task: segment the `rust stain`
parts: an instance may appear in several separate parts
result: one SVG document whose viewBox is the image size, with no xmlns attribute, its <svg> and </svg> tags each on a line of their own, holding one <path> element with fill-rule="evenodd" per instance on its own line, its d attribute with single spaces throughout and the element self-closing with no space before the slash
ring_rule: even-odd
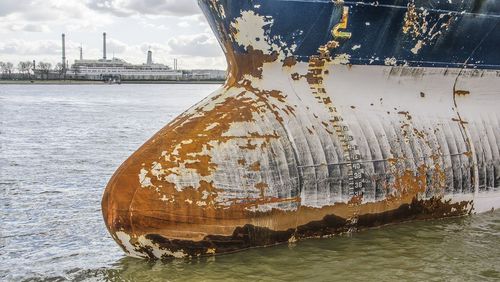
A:
<svg viewBox="0 0 500 282">
<path fill-rule="evenodd" d="M 425 193 L 427 185 L 426 180 L 426 175 L 427 167 L 423 165 L 418 168 L 418 170 L 416 174 L 412 171 L 407 170 L 402 173 L 395 173 L 395 181 L 393 185 L 396 193 L 396 197 L 401 197 L 405 195 L 417 195 L 420 193 Z"/>
<path fill-rule="evenodd" d="M 297 63 L 297 61 L 295 57 L 293 55 L 292 57 L 288 57 L 284 59 L 283 63 L 283 67 L 292 67 L 296 65 Z"/>
<path fill-rule="evenodd" d="M 407 5 L 407 10 L 405 15 L 403 27 L 402 29 L 403 33 L 408 34 L 416 43 L 414 47 L 410 51 L 415 54 L 418 54 L 423 47 L 431 44 L 436 41 L 438 37 L 444 34 L 449 28 L 454 18 L 449 14 L 442 14 L 438 16 L 432 14 L 426 9 L 422 7 L 417 7 L 414 0 L 410 0 Z"/>
<path fill-rule="evenodd" d="M 390 158 L 386 160 L 388 161 L 390 165 L 394 165 L 398 163 L 399 160 L 396 158 Z"/>
<path fill-rule="evenodd" d="M 257 145 L 251 144 L 251 140 L 249 140 L 248 139 L 247 144 L 239 146 L 240 149 L 251 150 L 255 150 L 257 147 Z"/>
<path fill-rule="evenodd" d="M 357 229 L 369 228 L 387 224 L 412 220 L 421 220 L 442 217 L 453 217 L 468 214 L 471 202 L 467 201 L 452 203 L 441 198 L 436 197 L 426 200 L 419 200 L 412 197 L 408 202 L 395 205 L 389 202 L 374 204 L 357 205 L 360 199 L 356 199 L 350 204 L 339 204 L 335 206 L 319 209 L 305 207 L 301 212 L 300 216 L 311 220 L 306 222 L 300 221 L 297 226 L 279 229 L 272 229 L 251 224 L 243 224 L 228 228 L 224 235 L 210 235 L 218 233 L 210 233 L 201 237 L 197 240 L 181 240 L 166 236 L 160 233 L 150 233 L 141 235 L 157 244 L 161 250 L 178 251 L 183 250 L 190 257 L 194 257 L 239 251 L 257 246 L 268 246 L 287 242 L 291 238 L 299 239 L 328 236 L 347 232 Z M 157 259 L 152 253 L 138 244 L 136 240 L 130 240 L 136 249 L 145 253 L 152 259 Z M 289 214 L 275 210 L 272 220 L 285 220 L 281 217 L 289 218 Z M 351 215 L 359 210 L 357 218 L 353 220 Z M 267 236 L 254 236 L 258 234 L 264 234 Z"/>
<path fill-rule="evenodd" d="M 250 168 L 249 166 L 250 171 L 252 171 L 256 172 L 261 170 L 261 165 L 259 161 L 257 161 L 250 165 Z"/>
<path fill-rule="evenodd" d="M 266 63 L 274 62 L 278 60 L 278 53 L 274 52 L 270 55 L 265 54 L 260 50 L 255 50 L 250 46 L 247 51 L 247 53 L 228 52 L 233 54 L 228 56 L 228 60 L 232 61 L 228 63 L 229 67 L 229 76 L 231 79 L 226 82 L 227 87 L 234 86 L 239 81 L 244 78 L 244 75 L 250 75 L 257 78 L 262 78 L 262 68 L 265 62 Z M 232 47 L 229 42 L 226 47 L 232 49 Z"/>
<path fill-rule="evenodd" d="M 407 12 L 406 12 L 404 21 L 403 30 L 404 33 L 409 33 L 416 37 L 420 36 L 422 27 L 424 24 L 421 14 L 417 13 L 416 5 L 415 5 L 414 1 L 410 1 L 407 6 Z"/>
<path fill-rule="evenodd" d="M 412 118 L 412 117 L 408 111 L 399 111 L 398 114 L 403 115 L 405 116 L 407 120 L 411 120 Z"/>
<path fill-rule="evenodd" d="M 456 90 L 454 91 L 455 95 L 460 96 L 465 96 L 470 95 L 470 91 L 462 90 Z"/>
<path fill-rule="evenodd" d="M 256 183 L 255 187 L 260 190 L 260 197 L 263 198 L 265 197 L 265 189 L 267 189 L 269 187 L 268 184 L 261 182 L 257 184 Z"/>
</svg>

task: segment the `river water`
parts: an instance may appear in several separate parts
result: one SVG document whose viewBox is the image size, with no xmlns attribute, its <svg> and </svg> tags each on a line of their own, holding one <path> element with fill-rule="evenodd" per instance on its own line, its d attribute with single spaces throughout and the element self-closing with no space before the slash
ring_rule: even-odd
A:
<svg viewBox="0 0 500 282">
<path fill-rule="evenodd" d="M 353 281 L 496 281 L 500 280 L 500 211 L 469 217 L 400 224 L 327 239 L 311 239 L 294 244 L 251 250 L 234 254 L 188 261 L 150 262 L 125 257 L 123 253 L 108 234 L 102 219 L 100 208 L 101 195 L 108 180 L 119 165 L 137 148 L 170 120 L 217 88 L 217 85 L 38 85 L 0 85 L 0 281 L 62 281 L 66 280 L 87 281 L 198 281 L 242 280 L 287 281 L 291 280 L 330 281 L 340 280 Z"/>
</svg>

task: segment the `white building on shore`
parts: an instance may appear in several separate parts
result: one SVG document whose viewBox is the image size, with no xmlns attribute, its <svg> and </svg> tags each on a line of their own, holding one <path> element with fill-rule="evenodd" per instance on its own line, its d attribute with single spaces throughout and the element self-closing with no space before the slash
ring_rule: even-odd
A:
<svg viewBox="0 0 500 282">
<path fill-rule="evenodd" d="M 226 71 L 216 70 L 184 70 L 182 71 L 177 69 L 177 60 L 174 60 L 174 67 L 172 68 L 164 64 L 154 63 L 152 50 L 148 50 L 146 63 L 142 64 L 132 64 L 115 57 L 108 59 L 106 52 L 106 33 L 103 33 L 103 55 L 101 59 L 91 60 L 83 58 L 83 49 L 80 47 L 80 56 L 79 60 L 75 60 L 72 66 L 68 67 L 65 54 L 65 34 L 62 35 L 62 67 L 60 71 L 39 70 L 35 70 L 35 77 L 38 79 L 68 79 L 85 80 L 108 81 L 205 81 L 221 81 L 225 79 L 226 75 Z"/>
<path fill-rule="evenodd" d="M 178 80 L 182 79 L 183 73 L 166 65 L 154 63 L 152 57 L 152 51 L 148 51 L 146 63 L 141 65 L 135 65 L 118 58 L 107 59 L 106 48 L 106 33 L 103 33 L 103 55 L 102 59 L 94 60 L 83 60 L 83 50 L 80 48 L 80 59 L 75 61 L 71 68 L 67 70 L 66 75 L 71 78 L 79 79 L 100 80 Z"/>
<path fill-rule="evenodd" d="M 184 77 L 182 71 L 175 70 L 165 65 L 152 63 L 150 64 L 134 65 L 117 58 L 113 58 L 109 60 L 99 59 L 101 60 L 77 60 L 68 71 L 67 76 L 77 79 L 102 80 L 110 79 L 129 80 L 180 80 Z"/>
</svg>

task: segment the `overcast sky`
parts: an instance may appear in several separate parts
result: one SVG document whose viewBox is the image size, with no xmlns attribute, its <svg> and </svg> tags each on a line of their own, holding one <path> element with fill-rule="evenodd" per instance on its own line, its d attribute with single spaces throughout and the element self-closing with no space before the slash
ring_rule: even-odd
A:
<svg viewBox="0 0 500 282">
<path fill-rule="evenodd" d="M 84 59 L 96 59 L 102 57 L 102 32 L 106 32 L 108 39 L 108 59 L 114 55 L 132 63 L 145 63 L 148 47 L 153 51 L 153 58 L 155 62 L 171 65 L 174 58 L 178 58 L 180 68 L 208 68 L 225 69 L 226 65 L 222 52 L 199 8 L 196 0 L 0 0 L 0 61 L 9 61 L 15 64 L 21 60 L 34 60 L 54 63 L 61 62 L 61 32 L 66 34 L 67 57 L 71 63 L 79 57 L 79 46 L 83 45 Z"/>
</svg>

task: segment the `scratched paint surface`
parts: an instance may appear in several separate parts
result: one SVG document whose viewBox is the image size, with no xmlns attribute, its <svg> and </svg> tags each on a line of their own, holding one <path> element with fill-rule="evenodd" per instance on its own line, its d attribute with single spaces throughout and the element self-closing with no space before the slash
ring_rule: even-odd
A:
<svg viewBox="0 0 500 282">
<path fill-rule="evenodd" d="M 377 6 L 366 3 L 319 1 L 227 1 L 205 0 L 199 2 L 226 54 L 229 68 L 228 80 L 223 87 L 172 121 L 129 158 L 118 170 L 108 184 L 103 200 L 104 218 L 113 237 L 130 256 L 156 258 L 201 256 L 290 242 L 306 238 L 328 236 L 401 221 L 457 216 L 486 211 L 500 206 L 499 104 L 500 74 L 496 54 L 491 47 L 497 40 L 498 6 L 486 0 L 475 6 L 472 1 L 438 5 L 432 1 L 410 1 L 404 6 L 394 3 Z M 375 58 L 377 44 L 360 29 L 361 25 L 387 30 L 398 28 L 399 32 L 390 34 L 390 55 Z M 493 25 L 477 32 L 474 43 L 461 43 L 463 33 L 451 32 L 472 26 L 478 17 Z M 385 15 L 378 21 L 367 21 L 372 14 Z M 315 13 L 315 21 L 304 20 L 310 13 Z M 470 52 L 455 52 L 459 47 Z M 366 51 L 374 57 L 367 61 Z"/>
<path fill-rule="evenodd" d="M 241 11 L 251 11 L 267 18 L 268 23 L 265 27 L 270 43 L 283 47 L 279 42 L 284 42 L 286 46 L 294 47 L 294 53 L 299 61 L 308 62 L 310 56 L 316 54 L 318 47 L 328 40 L 334 26 L 339 22 L 345 7 L 349 8 L 349 31 L 352 36 L 337 47 L 334 53 L 350 55 L 352 64 L 385 65 L 388 58 L 394 58 L 397 65 L 439 67 L 460 67 L 468 58 L 468 63 L 483 68 L 497 69 L 500 64 L 500 54 L 495 50 L 500 43 L 500 38 L 496 36 L 484 37 L 487 33 L 500 34 L 500 3 L 495 0 L 419 0 L 345 1 L 341 4 L 335 3 L 343 1 L 317 0 L 288 1 L 284 0 L 262 1 L 223 0 L 215 2 L 224 7 L 225 17 L 217 20 L 220 27 L 230 30 L 235 18 L 239 17 Z M 243 52 L 247 47 L 234 43 L 231 47 L 238 52 Z M 480 40 L 485 40 L 470 59 L 469 57 Z M 265 40 L 259 42 L 255 46 L 261 45 Z"/>
</svg>

